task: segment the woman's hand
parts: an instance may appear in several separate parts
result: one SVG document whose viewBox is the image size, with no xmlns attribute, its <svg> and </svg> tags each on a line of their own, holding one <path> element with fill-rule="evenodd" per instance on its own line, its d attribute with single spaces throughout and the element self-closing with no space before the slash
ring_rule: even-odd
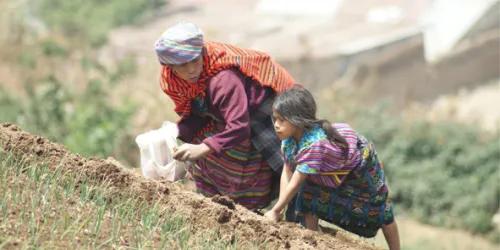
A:
<svg viewBox="0 0 500 250">
<path fill-rule="evenodd" d="M 177 160 L 184 161 L 192 161 L 197 160 L 205 156 L 211 152 L 211 149 L 207 145 L 203 143 L 199 144 L 192 144 L 186 143 L 176 148 L 174 148 L 174 151 L 173 158 Z"/>
<path fill-rule="evenodd" d="M 264 217 L 274 222 L 278 222 L 280 220 L 281 216 L 281 214 L 275 210 L 272 209 L 270 210 L 264 214 Z"/>
</svg>

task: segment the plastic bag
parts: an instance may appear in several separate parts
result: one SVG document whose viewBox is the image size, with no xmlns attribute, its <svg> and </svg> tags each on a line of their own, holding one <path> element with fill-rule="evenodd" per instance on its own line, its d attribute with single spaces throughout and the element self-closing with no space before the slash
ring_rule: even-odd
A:
<svg viewBox="0 0 500 250">
<path fill-rule="evenodd" d="M 144 177 L 151 179 L 165 179 L 169 181 L 177 181 L 185 176 L 188 165 L 193 163 L 178 161 L 172 158 L 174 146 L 177 146 L 177 139 L 178 131 L 176 123 L 165 121 L 161 128 L 138 135 L 135 140 L 140 150 L 140 158 L 141 170 Z"/>
</svg>

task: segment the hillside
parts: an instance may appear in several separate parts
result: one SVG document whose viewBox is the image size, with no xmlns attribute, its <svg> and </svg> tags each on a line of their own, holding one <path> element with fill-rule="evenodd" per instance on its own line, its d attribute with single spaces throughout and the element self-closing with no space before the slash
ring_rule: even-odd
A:
<svg viewBox="0 0 500 250">
<path fill-rule="evenodd" d="M 294 224 L 286 223 L 273 224 L 263 220 L 261 216 L 251 212 L 223 197 L 204 198 L 194 193 L 182 190 L 178 184 L 146 180 L 131 170 L 121 167 L 119 163 L 111 159 L 84 158 L 67 151 L 63 146 L 53 143 L 42 137 L 25 132 L 15 125 L 3 123 L 0 127 L 0 144 L 3 154 L 9 153 L 21 158 L 26 162 L 39 166 L 46 164 L 50 171 L 59 173 L 63 176 L 77 174 L 93 181 L 92 185 L 106 184 L 111 191 L 104 193 L 104 200 L 111 204 L 114 199 L 123 198 L 135 198 L 152 206 L 164 208 L 160 211 L 173 211 L 191 224 L 190 233 L 197 236 L 202 232 L 212 232 L 216 234 L 216 238 L 228 245 L 234 244 L 238 248 L 303 249 L 374 249 L 376 248 L 343 232 L 334 232 L 333 234 L 321 233 L 305 230 Z M 11 241 L 17 244 L 8 245 L 10 241 L 0 238 L 0 245 L 14 247 L 19 246 L 19 242 L 25 242 L 31 231 L 27 227 L 25 233 L 22 229 L 18 235 L 7 229 L 13 227 L 14 220 L 1 220 L 0 234 L 19 238 Z M 96 240 L 95 244 L 112 247 L 116 242 L 99 242 L 101 238 L 94 234 Z M 132 239 L 122 238 L 117 244 L 124 247 L 131 243 Z M 22 210 L 6 213 L 8 217 L 26 213 Z M 41 227 L 50 217 L 40 216 L 41 220 L 37 225 Z M 15 179 L 2 183 L 2 187 L 17 183 Z M 79 203 L 71 203 L 70 207 L 64 207 L 64 210 L 70 210 Z M 155 246 L 158 242 L 153 238 L 151 245 Z M 84 228 L 84 235 L 88 235 L 90 231 Z M 54 210 L 53 214 L 61 214 L 62 211 Z M 73 183 L 78 186 L 82 183 L 78 181 Z M 45 231 L 41 228 L 34 233 Z M 32 244 L 38 245 L 44 242 L 36 242 Z M 39 237 L 38 241 L 43 241 L 43 237 Z M 65 248 L 59 242 L 58 247 Z"/>
</svg>

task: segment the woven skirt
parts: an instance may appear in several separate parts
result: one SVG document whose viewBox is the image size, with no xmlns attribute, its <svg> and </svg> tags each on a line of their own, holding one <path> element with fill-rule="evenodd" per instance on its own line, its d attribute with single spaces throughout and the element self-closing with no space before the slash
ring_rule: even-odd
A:
<svg viewBox="0 0 500 250">
<path fill-rule="evenodd" d="M 246 140 L 236 146 L 228 150 L 223 150 L 220 154 L 212 153 L 206 157 L 197 161 L 195 166 L 188 170 L 192 175 L 196 185 L 197 191 L 206 196 L 225 195 L 249 209 L 256 209 L 265 207 L 270 203 L 273 171 L 267 162 L 252 144 L 250 140 Z M 203 136 L 198 135 L 192 142 L 199 143 L 205 138 L 213 134 L 212 132 L 204 132 Z"/>
<path fill-rule="evenodd" d="M 300 217 L 307 213 L 312 213 L 321 219 L 332 223 L 346 230 L 364 237 L 374 237 L 379 229 L 384 225 L 390 224 L 394 221 L 394 217 L 392 205 L 388 198 L 388 191 L 384 176 L 383 167 L 372 144 L 366 142 L 364 138 L 358 147 L 364 153 L 363 160 L 359 167 L 351 172 L 340 186 L 335 188 L 319 185 L 307 180 L 301 187 L 297 195 L 294 206 L 298 217 Z"/>
</svg>

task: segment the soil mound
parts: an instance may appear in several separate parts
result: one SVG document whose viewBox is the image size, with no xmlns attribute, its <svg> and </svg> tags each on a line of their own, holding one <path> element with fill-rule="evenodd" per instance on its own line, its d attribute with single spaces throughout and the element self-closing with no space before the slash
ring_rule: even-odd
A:
<svg viewBox="0 0 500 250">
<path fill-rule="evenodd" d="M 17 125 L 4 123 L 0 125 L 0 148 L 5 151 L 9 151 L 22 156 L 28 161 L 33 161 L 48 164 L 51 169 L 66 172 L 75 172 L 97 180 L 108 183 L 110 188 L 118 195 L 132 195 L 151 202 L 161 201 L 162 206 L 174 210 L 189 220 L 193 226 L 193 230 L 212 230 L 217 231 L 222 239 L 232 243 L 236 237 L 239 245 L 247 242 L 266 242 L 266 246 L 272 249 L 376 249 L 375 247 L 346 233 L 338 231 L 331 234 L 314 232 L 306 230 L 295 224 L 283 222 L 277 224 L 266 221 L 260 216 L 231 201 L 228 197 L 220 196 L 206 198 L 195 193 L 183 190 L 181 186 L 173 183 L 147 180 L 133 171 L 123 167 L 116 161 L 111 159 L 86 158 L 70 152 L 62 146 L 37 135 L 33 135 L 23 131 Z"/>
</svg>

